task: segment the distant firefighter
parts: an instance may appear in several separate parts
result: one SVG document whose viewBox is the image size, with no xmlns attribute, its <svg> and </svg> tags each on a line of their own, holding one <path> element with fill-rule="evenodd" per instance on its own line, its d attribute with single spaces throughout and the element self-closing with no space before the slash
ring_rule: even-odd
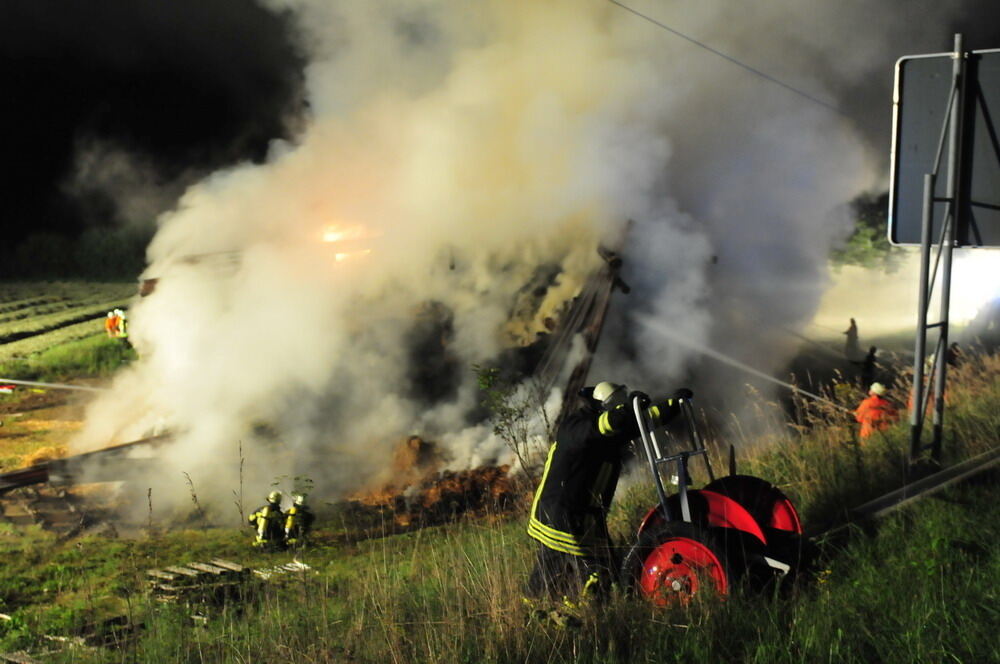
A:
<svg viewBox="0 0 1000 664">
<path fill-rule="evenodd" d="M 115 309 L 114 312 L 118 320 L 116 337 L 125 345 L 130 347 L 130 343 L 128 340 L 128 323 L 126 313 L 123 309 Z"/>
<path fill-rule="evenodd" d="M 315 515 L 305 502 L 305 495 L 295 495 L 293 504 L 286 514 L 284 530 L 285 543 L 290 546 L 303 546 L 315 520 Z"/>
<path fill-rule="evenodd" d="M 109 338 L 117 338 L 120 324 L 120 319 L 116 312 L 117 311 L 109 311 L 105 319 L 104 326 L 106 334 Z"/>
<path fill-rule="evenodd" d="M 256 534 L 254 546 L 267 550 L 276 550 L 284 548 L 284 517 L 280 505 L 282 497 L 281 491 L 271 491 L 267 497 L 267 503 L 258 509 L 248 517 L 249 523 L 255 528 Z"/>
<path fill-rule="evenodd" d="M 860 346 L 858 328 L 854 318 L 850 318 L 850 323 L 849 327 L 843 334 L 847 337 L 845 341 L 845 355 L 847 360 L 851 362 L 862 362 L 865 356 Z"/>
<path fill-rule="evenodd" d="M 862 441 L 868 438 L 876 431 L 882 431 L 890 427 L 898 418 L 898 412 L 891 402 L 883 396 L 886 391 L 885 385 L 876 382 L 871 385 L 868 396 L 862 401 L 854 412 L 856 421 L 861 425 L 859 436 Z"/>
<path fill-rule="evenodd" d="M 861 385 L 871 385 L 875 380 L 878 368 L 877 357 L 877 346 L 871 346 L 863 362 L 861 376 Z"/>
</svg>

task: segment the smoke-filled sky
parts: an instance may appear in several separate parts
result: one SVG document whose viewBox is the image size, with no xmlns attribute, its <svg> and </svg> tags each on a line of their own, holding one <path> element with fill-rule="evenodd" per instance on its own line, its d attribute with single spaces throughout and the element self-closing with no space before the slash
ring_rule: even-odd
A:
<svg viewBox="0 0 1000 664">
<path fill-rule="evenodd" d="M 133 337 L 142 357 L 91 410 L 79 447 L 125 441 L 165 424 L 178 435 L 162 477 L 186 472 L 225 499 L 238 468 L 241 441 L 253 481 L 321 471 L 326 493 L 354 489 L 383 467 L 392 444 L 411 432 L 441 441 L 457 466 L 495 461 L 502 447 L 471 414 L 478 400 L 471 364 L 496 357 L 510 343 L 499 331 L 538 266 L 561 265 L 560 291 L 570 294 L 599 263 L 595 247 L 619 238 L 627 220 L 634 220 L 624 248 L 631 296 L 618 299 L 595 370 L 640 385 L 665 385 L 691 369 L 692 354 L 659 332 L 665 327 L 767 369 L 787 359 L 787 340 L 737 325 L 751 311 L 776 328 L 801 329 L 812 317 L 828 282 L 826 255 L 851 229 L 845 204 L 860 192 L 885 186 L 893 62 L 903 54 L 948 50 L 954 30 L 962 30 L 971 48 L 993 47 L 985 2 L 812 2 L 785 0 L 754 3 L 636 1 L 630 6 L 841 109 L 838 113 L 761 79 L 605 1 L 357 2 L 270 0 L 263 2 L 6 3 L 0 47 L 17 91 L 4 105 L 15 146 L 5 168 L 7 225 L 39 220 L 64 228 L 92 221 L 93 209 L 78 193 L 94 192 L 117 205 L 117 223 L 146 223 L 158 211 L 147 276 L 161 278 L 156 293 L 131 307 Z M 446 379 L 425 380 L 422 367 L 438 362 Z"/>
<path fill-rule="evenodd" d="M 295 3 L 185 0 L 104 0 L 82 3 L 59 0 L 8 0 L 0 5 L 0 60 L 5 98 L 0 107 L 6 146 L 1 175 L 5 202 L 0 214 L 0 225 L 8 241 L 40 227 L 70 233 L 86 224 L 106 224 L 116 208 L 121 219 L 150 223 L 155 214 L 170 207 L 190 181 L 227 163 L 264 159 L 270 139 L 295 135 L 323 83 L 314 79 L 311 94 L 302 89 L 303 70 L 316 49 L 345 48 L 301 33 L 289 11 Z M 953 33 L 961 30 L 971 48 L 994 48 L 1000 43 L 995 4 L 988 0 L 842 3 L 772 2 L 749 5 L 721 2 L 644 2 L 630 5 L 678 30 L 837 105 L 884 168 L 888 152 L 889 108 L 892 63 L 898 55 L 949 50 Z M 387 6 L 406 7 L 385 31 L 409 36 L 418 47 L 388 55 L 382 66 L 391 70 L 444 67 L 455 38 L 475 41 L 491 29 L 479 22 L 486 10 L 474 7 L 452 9 L 454 31 L 446 35 L 435 33 L 433 2 L 375 3 L 372 12 Z M 705 69 L 722 74 L 734 66 L 615 7 L 604 20 L 661 42 L 673 52 L 672 62 L 660 67 L 662 86 L 682 90 Z M 718 123 L 733 124 L 745 110 L 720 90 L 722 103 L 698 108 L 698 121 L 672 140 L 700 144 L 710 140 Z M 784 101 L 786 92 L 735 69 L 731 73 L 744 84 Z M 359 76 L 374 75 L 367 83 L 375 87 L 386 71 L 367 73 L 356 67 L 350 83 L 353 88 Z M 412 89 L 429 82 L 419 74 L 405 82 Z M 583 0 L 577 11 L 588 12 L 602 1 Z M 341 40 L 348 40 L 346 21 L 339 26 Z M 103 194 L 109 185 L 117 190 L 111 200 Z M 155 199 L 148 190 L 151 182 L 160 192 Z"/>
</svg>

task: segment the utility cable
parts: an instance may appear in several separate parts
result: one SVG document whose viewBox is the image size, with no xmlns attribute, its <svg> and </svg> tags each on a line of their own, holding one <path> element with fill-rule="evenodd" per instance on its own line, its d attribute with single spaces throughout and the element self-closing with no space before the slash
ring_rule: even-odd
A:
<svg viewBox="0 0 1000 664">
<path fill-rule="evenodd" d="M 844 116 L 843 111 L 833 105 L 795 87 L 782 81 L 777 78 L 722 52 L 675 29 L 616 0 L 607 0 L 611 3 L 659 27 L 744 69 L 791 92 Z"/>
</svg>

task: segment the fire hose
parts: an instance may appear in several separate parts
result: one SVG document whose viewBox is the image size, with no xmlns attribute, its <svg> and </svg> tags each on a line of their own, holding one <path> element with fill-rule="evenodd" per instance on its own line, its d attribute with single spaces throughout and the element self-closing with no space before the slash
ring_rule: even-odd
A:
<svg viewBox="0 0 1000 664">
<path fill-rule="evenodd" d="M 31 381 L 17 380 L 0 377 L 0 384 L 9 384 L 52 389 L 74 390 L 79 391 L 102 392 L 107 391 L 107 388 L 102 388 L 67 384 Z"/>
</svg>

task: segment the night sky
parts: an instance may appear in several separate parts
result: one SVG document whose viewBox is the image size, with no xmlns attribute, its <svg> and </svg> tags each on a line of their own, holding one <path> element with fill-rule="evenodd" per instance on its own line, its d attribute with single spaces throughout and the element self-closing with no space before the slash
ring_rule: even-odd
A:
<svg viewBox="0 0 1000 664">
<path fill-rule="evenodd" d="M 288 137 L 307 112 L 303 91 L 304 56 L 289 19 L 257 6 L 252 0 L 5 0 L 0 7 L 0 121 L 3 127 L 4 158 L 0 167 L 3 201 L 0 207 L 0 254 L 32 232 L 53 231 L 73 237 L 87 227 L 123 224 L 114 202 L 99 188 L 80 187 L 75 177 L 80 155 L 93 145 L 108 146 L 140 157 L 166 190 L 158 212 L 168 208 L 185 185 L 221 166 L 245 160 L 262 160 L 271 138 Z M 881 82 L 860 82 L 857 89 L 842 90 L 838 104 L 855 119 L 862 134 L 873 142 L 885 140 L 890 118 L 883 112 L 872 122 L 872 89 L 884 109 L 891 91 Z M 1000 47 L 1000 23 L 990 18 L 995 0 L 965 2 L 967 19 L 942 28 L 940 50 L 947 50 L 955 30 L 964 31 L 969 48 Z M 140 221 L 151 227 L 152 218 Z"/>
<path fill-rule="evenodd" d="M 101 0 L 82 2 L 66 0 L 5 0 L 0 9 L 0 75 L 2 79 L 0 118 L 3 128 L 4 158 L 0 164 L 2 243 L 9 246 L 29 233 L 47 230 L 73 235 L 86 226 L 116 223 L 114 204 L 101 192 L 73 186 L 78 154 L 90 144 L 110 145 L 142 157 L 156 177 L 167 183 L 238 161 L 263 159 L 270 139 L 288 135 L 289 120 L 302 115 L 302 59 L 286 18 L 265 11 L 249 0 Z"/>
</svg>

